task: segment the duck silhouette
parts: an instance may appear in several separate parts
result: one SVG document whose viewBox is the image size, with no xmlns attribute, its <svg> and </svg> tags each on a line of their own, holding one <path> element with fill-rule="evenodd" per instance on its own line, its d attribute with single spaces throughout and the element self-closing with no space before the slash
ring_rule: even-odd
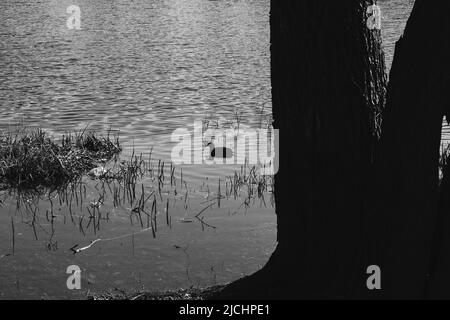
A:
<svg viewBox="0 0 450 320">
<path fill-rule="evenodd" d="M 210 156 L 213 158 L 229 158 L 233 157 L 233 152 L 230 148 L 222 147 L 215 147 L 214 143 L 213 142 L 209 142 L 206 146 L 210 148 Z"/>
</svg>

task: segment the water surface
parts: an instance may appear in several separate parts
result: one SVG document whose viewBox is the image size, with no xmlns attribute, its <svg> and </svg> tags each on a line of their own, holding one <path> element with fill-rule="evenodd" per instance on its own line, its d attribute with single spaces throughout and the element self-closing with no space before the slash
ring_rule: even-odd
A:
<svg viewBox="0 0 450 320">
<path fill-rule="evenodd" d="M 168 162 L 175 143 L 171 141 L 172 132 L 182 127 L 192 131 L 194 122 L 208 118 L 222 122 L 240 117 L 242 126 L 257 126 L 261 121 L 260 113 L 270 116 L 269 1 L 253 0 L 238 1 L 174 0 L 153 1 L 135 0 L 5 0 L 0 3 L 0 107 L 1 112 L 0 129 L 10 129 L 17 125 L 43 128 L 58 137 L 62 133 L 89 127 L 104 133 L 110 128 L 119 132 L 126 158 L 133 152 L 147 154 L 153 146 L 152 158 Z M 57 212 L 53 228 L 46 216 L 49 206 L 46 201 L 39 205 L 39 219 L 35 237 L 29 212 L 19 210 L 12 204 L 0 208 L 0 256 L 11 252 L 12 240 L 11 216 L 15 223 L 15 255 L 0 258 L 0 298 L 20 297 L 47 298 L 83 295 L 65 289 L 66 267 L 74 263 L 82 268 L 84 290 L 106 290 L 115 287 L 128 290 L 144 286 L 151 291 L 229 281 L 258 270 L 269 257 L 275 245 L 275 223 L 274 206 L 257 204 L 247 210 L 237 210 L 242 200 L 223 201 L 221 207 L 205 211 L 207 222 L 218 228 L 202 230 L 200 223 L 177 223 L 181 219 L 191 219 L 217 191 L 217 182 L 233 172 L 238 166 L 183 166 L 183 179 L 188 185 L 180 190 L 180 167 L 177 168 L 178 190 L 158 200 L 157 209 L 163 221 L 166 198 L 170 201 L 169 209 L 174 222 L 171 229 L 160 224 L 156 240 L 149 231 L 130 236 L 142 229 L 139 222 L 130 223 L 130 209 L 126 205 L 117 209 L 107 203 L 100 209 L 111 218 L 101 223 L 101 228 L 94 233 L 91 223 L 84 236 L 76 225 L 86 211 L 76 211 L 73 222 L 66 206 L 54 199 Z M 69 30 L 66 26 L 68 5 L 78 5 L 81 10 L 81 30 Z M 97 238 L 117 240 L 103 242 L 75 256 L 67 249 L 78 243 L 81 248 Z M 87 203 L 98 200 L 99 191 L 88 181 Z M 144 182 L 147 194 L 156 186 Z M 182 197 L 189 193 L 189 204 L 185 207 Z"/>
</svg>

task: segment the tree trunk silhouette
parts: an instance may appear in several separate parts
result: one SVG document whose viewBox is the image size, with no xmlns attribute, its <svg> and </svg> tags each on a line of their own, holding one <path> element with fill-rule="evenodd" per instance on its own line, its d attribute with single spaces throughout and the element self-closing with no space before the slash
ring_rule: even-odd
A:
<svg viewBox="0 0 450 320">
<path fill-rule="evenodd" d="M 379 30 L 369 30 L 366 24 L 369 15 L 365 12 L 372 1 L 348 1 L 272 0 L 271 5 L 271 68 L 274 127 L 280 130 L 279 159 L 280 169 L 275 178 L 275 190 L 278 236 L 278 246 L 266 266 L 254 275 L 242 279 L 230 285 L 217 295 L 215 299 L 302 298 L 348 298 L 354 296 L 355 282 L 360 282 L 365 274 L 362 243 L 364 228 L 365 196 L 370 182 L 371 162 L 378 129 L 377 120 L 384 102 L 386 78 Z"/>
<path fill-rule="evenodd" d="M 380 32 L 368 30 L 365 24 L 368 1 L 272 1 L 271 34 L 273 111 L 276 128 L 280 129 L 279 163 L 280 169 L 276 177 L 276 206 L 278 229 L 278 246 L 267 265 L 256 274 L 232 283 L 217 298 L 415 298 L 450 298 L 450 168 L 446 166 L 444 180 L 439 188 L 438 165 L 443 115 L 450 119 L 450 99 L 447 93 L 450 83 L 450 21 L 447 17 L 450 7 L 448 0 L 431 1 L 417 0 L 403 36 L 397 43 L 387 92 L 380 142 L 376 140 L 379 114 L 384 105 L 385 89 L 384 59 L 380 46 Z M 376 265 L 381 268 L 382 290 L 371 290 L 366 287 L 366 267 Z"/>
<path fill-rule="evenodd" d="M 411 299 L 427 298 L 430 294 L 429 281 L 431 270 L 432 248 L 439 245 L 440 237 L 435 234 L 436 230 L 439 198 L 439 188 L 438 165 L 442 123 L 445 107 L 449 102 L 448 94 L 449 84 L 449 40 L 450 34 L 449 21 L 446 16 L 450 6 L 448 1 L 435 1 L 417 0 L 407 24 L 403 37 L 397 42 L 394 59 L 390 75 L 380 143 L 375 155 L 375 191 L 379 195 L 370 207 L 369 223 L 367 235 L 369 240 L 368 255 L 373 264 L 380 265 L 382 272 L 382 290 L 373 292 L 369 295 L 380 298 Z"/>
</svg>

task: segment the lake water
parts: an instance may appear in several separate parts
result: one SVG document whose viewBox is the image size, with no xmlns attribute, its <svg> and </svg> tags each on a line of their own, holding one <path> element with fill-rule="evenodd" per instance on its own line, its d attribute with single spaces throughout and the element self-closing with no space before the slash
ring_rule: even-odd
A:
<svg viewBox="0 0 450 320">
<path fill-rule="evenodd" d="M 222 123 L 239 118 L 241 127 L 258 127 L 270 119 L 269 1 L 253 0 L 240 1 L 166 0 L 161 1 L 127 0 L 5 0 L 0 2 L 0 129 L 11 129 L 18 125 L 43 128 L 57 137 L 64 132 L 82 129 L 86 127 L 105 133 L 109 128 L 119 132 L 126 159 L 132 152 L 148 154 L 152 147 L 152 159 L 170 161 L 172 148 L 177 144 L 170 139 L 176 129 L 192 130 L 195 121 L 208 119 Z M 115 288 L 133 290 L 144 286 L 148 290 L 161 290 L 228 282 L 258 270 L 267 260 L 275 246 L 276 233 L 274 205 L 256 202 L 244 209 L 244 198 L 223 199 L 220 207 L 214 206 L 205 211 L 205 221 L 217 229 L 205 228 L 198 222 L 189 223 L 217 194 L 218 179 L 222 179 L 222 191 L 225 187 L 224 179 L 241 166 L 185 165 L 176 168 L 177 187 L 163 192 L 161 198 L 155 197 L 160 227 L 154 240 L 151 231 L 142 232 L 142 225 L 136 220 L 130 221 L 130 204 L 115 206 L 105 202 L 101 210 L 108 220 L 101 219 L 100 230 L 91 228 L 95 223 L 87 223 L 87 207 L 73 207 L 73 217 L 59 195 L 53 196 L 55 221 L 48 219 L 49 201 L 24 198 L 25 206 L 19 207 L 13 202 L 6 202 L 0 209 L 0 298 L 37 298 L 82 297 L 87 290 L 100 291 Z M 82 291 L 69 291 L 66 287 L 66 267 L 77 264 L 82 269 Z M 68 5 L 77 5 L 81 10 L 81 30 L 69 30 L 66 25 Z M 87 180 L 86 203 L 97 202 L 100 192 L 96 184 Z M 97 239 L 110 239 L 95 244 L 92 248 L 74 255 L 69 249 L 78 243 L 80 248 Z M 172 229 L 163 224 L 167 200 L 173 224 Z M 142 182 L 146 195 L 157 188 L 149 179 Z M 38 215 L 31 214 L 26 205 L 32 202 L 38 209 Z M 13 235 L 12 221 L 14 225 L 15 253 L 11 257 Z M 180 171 L 182 167 L 185 186 L 180 186 Z M 82 218 L 85 233 L 80 232 L 79 223 Z"/>
<path fill-rule="evenodd" d="M 382 15 L 382 27 L 383 45 L 386 57 L 386 66 L 389 71 L 391 66 L 395 47 L 395 43 L 401 35 L 406 25 L 407 20 L 411 12 L 415 0 L 379 0 L 378 3 L 380 7 Z"/>
<path fill-rule="evenodd" d="M 232 119 L 235 110 L 241 113 L 244 124 L 256 124 L 259 119 L 255 116 L 265 102 L 267 114 L 271 109 L 269 51 L 269 1 L 232 1 L 179 0 L 149 1 L 70 0 L 20 1 L 6 0 L 1 3 L 1 52 L 0 67 L 2 71 L 0 97 L 2 114 L 0 129 L 19 123 L 44 128 L 54 133 L 82 129 L 89 125 L 92 129 L 105 131 L 109 128 L 120 130 L 122 142 L 129 147 L 134 144 L 137 152 L 147 152 L 152 146 L 155 158 L 170 160 L 170 153 L 175 143 L 171 142 L 171 134 L 178 128 L 192 129 L 194 122 L 212 115 L 214 119 Z M 66 8 L 74 3 L 81 8 L 81 30 L 68 30 Z M 185 169 L 185 176 L 192 178 L 217 175 L 218 167 L 197 166 Z"/>
<path fill-rule="evenodd" d="M 270 121 L 271 109 L 269 33 L 270 0 L 228 0 L 218 1 L 196 0 L 1 0 L 0 5 L 0 129 L 11 129 L 18 125 L 43 128 L 57 137 L 64 132 L 89 128 L 102 132 L 111 128 L 120 134 L 125 158 L 134 152 L 147 154 L 152 147 L 152 158 L 169 162 L 175 142 L 171 141 L 171 135 L 178 129 L 192 130 L 194 122 L 208 119 L 222 123 L 239 118 L 241 126 L 255 128 Z M 86 208 L 68 208 L 59 195 L 53 198 L 54 221 L 48 220 L 49 200 L 24 197 L 25 207 L 9 202 L 0 207 L 0 298 L 41 298 L 83 297 L 88 290 L 101 291 L 115 288 L 129 290 L 144 287 L 148 290 L 163 290 L 191 286 L 203 286 L 231 281 L 257 270 L 265 263 L 275 247 L 276 231 L 274 208 L 269 202 L 254 201 L 244 210 L 242 206 L 243 196 L 223 200 L 222 205 L 214 206 L 205 211 L 205 221 L 217 229 L 203 228 L 201 224 L 188 222 L 218 194 L 218 182 L 241 168 L 236 165 L 182 165 L 175 170 L 179 184 L 182 167 L 186 184 L 165 190 L 157 202 L 158 219 L 163 220 L 167 200 L 174 222 L 172 228 L 163 225 L 158 230 L 156 238 L 137 221 L 130 218 L 130 206 L 105 203 L 100 210 L 109 217 L 96 229 L 86 225 Z M 393 44 L 400 35 L 412 3 L 406 1 L 379 1 L 383 11 L 383 33 L 388 63 L 392 60 Z M 82 291 L 71 291 L 66 288 L 66 267 L 77 264 L 82 269 Z M 77 4 L 81 10 L 81 30 L 68 30 L 66 7 Z M 101 188 L 95 183 L 86 179 L 86 203 L 98 201 Z M 104 240 L 75 255 L 69 249 L 75 245 L 86 246 L 96 239 Z M 142 180 L 146 194 L 156 190 L 154 180 Z M 39 215 L 30 215 L 30 208 L 39 208 Z M 85 222 L 85 232 L 79 231 L 80 220 Z M 11 250 L 14 237 L 14 256 Z"/>
</svg>

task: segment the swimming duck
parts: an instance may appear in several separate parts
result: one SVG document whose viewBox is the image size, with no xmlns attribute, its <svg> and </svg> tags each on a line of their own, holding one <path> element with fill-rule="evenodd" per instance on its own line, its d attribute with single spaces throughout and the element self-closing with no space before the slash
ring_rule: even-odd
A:
<svg viewBox="0 0 450 320">
<path fill-rule="evenodd" d="M 230 148 L 222 147 L 215 147 L 213 142 L 209 142 L 206 146 L 210 148 L 210 156 L 213 158 L 229 158 L 233 157 L 233 152 Z"/>
</svg>

